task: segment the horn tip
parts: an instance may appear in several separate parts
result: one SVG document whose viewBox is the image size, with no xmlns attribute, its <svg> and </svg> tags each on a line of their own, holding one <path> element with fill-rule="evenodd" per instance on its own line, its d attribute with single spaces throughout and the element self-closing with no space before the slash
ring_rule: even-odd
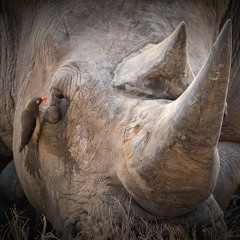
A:
<svg viewBox="0 0 240 240">
<path fill-rule="evenodd" d="M 176 29 L 178 33 L 181 32 L 187 33 L 186 32 L 186 25 L 184 21 L 180 22 L 180 23 L 177 28 L 178 29 Z"/>
<path fill-rule="evenodd" d="M 228 19 L 225 23 L 222 29 L 220 34 L 223 33 L 227 32 L 225 33 L 231 36 L 232 30 L 232 23 L 231 19 Z"/>
<path fill-rule="evenodd" d="M 179 25 L 179 26 L 184 27 L 186 27 L 186 25 L 185 21 L 181 21 Z"/>
<path fill-rule="evenodd" d="M 186 44 L 187 34 L 186 29 L 186 25 L 184 21 L 182 21 L 177 27 L 171 36 L 172 41 L 176 41 L 175 42 L 180 40 L 180 43 L 181 41 L 184 46 Z"/>
<path fill-rule="evenodd" d="M 231 49 L 232 36 L 232 24 L 231 19 L 228 19 L 225 23 L 221 30 L 221 31 L 218 36 L 213 46 L 213 47 L 217 47 L 217 48 L 224 43 L 226 43 L 225 46 L 227 46 Z M 230 53 L 231 51 L 230 49 Z"/>
<path fill-rule="evenodd" d="M 232 25 L 232 20 L 230 19 L 228 19 L 225 24 L 226 25 Z"/>
</svg>

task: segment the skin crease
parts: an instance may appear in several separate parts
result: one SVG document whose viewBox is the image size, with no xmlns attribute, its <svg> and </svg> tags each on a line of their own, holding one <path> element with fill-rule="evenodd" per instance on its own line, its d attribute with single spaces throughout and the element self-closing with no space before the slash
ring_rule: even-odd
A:
<svg viewBox="0 0 240 240">
<path fill-rule="evenodd" d="M 25 9 L 21 23 L 23 27 L 19 41 L 20 48 L 17 58 L 16 69 L 16 110 L 14 116 L 13 151 L 17 171 L 25 192 L 30 201 L 40 212 L 44 213 L 57 230 L 68 231 L 68 225 L 80 220 L 84 221 L 91 207 L 102 206 L 103 211 L 107 211 L 104 204 L 110 205 L 114 214 L 116 222 L 121 221 L 122 210 L 115 198 L 119 201 L 123 208 L 127 208 L 129 201 L 129 194 L 119 179 L 115 158 L 124 158 L 124 154 L 120 141 L 124 135 L 125 124 L 130 121 L 133 113 L 145 98 L 130 95 L 119 90 L 114 89 L 111 84 L 115 68 L 122 60 L 150 43 L 159 43 L 171 34 L 181 21 L 185 20 L 187 28 L 189 61 L 195 74 L 199 71 L 207 57 L 216 38 L 221 17 L 227 4 L 222 4 L 218 13 L 214 14 L 214 21 L 210 15 L 202 16 L 210 9 L 203 3 L 199 6 L 193 1 L 190 5 L 191 12 L 186 16 L 186 4 L 174 2 L 171 10 L 166 2 L 146 4 L 142 1 L 133 3 L 121 2 L 109 4 L 91 3 L 87 4 L 71 2 L 67 3 L 61 2 L 55 3 L 47 2 L 34 7 L 30 5 Z M 15 146 L 19 145 L 21 131 L 18 120 L 23 107 L 27 100 L 41 92 L 49 96 L 48 102 L 42 104 L 42 131 L 39 142 L 39 159 L 41 163 L 41 175 L 42 181 L 29 175 L 24 167 L 24 154 L 18 154 Z M 151 220 L 155 217 L 141 207 L 132 199 L 131 215 Z M 216 211 L 216 220 L 222 214 L 213 199 L 207 206 L 211 206 L 212 212 Z M 45 115 L 51 105 L 54 115 L 51 120 Z M 207 216 L 202 219 L 193 221 L 210 221 Z M 161 100 L 161 106 L 167 104 L 168 100 Z M 178 12 L 173 13 L 172 8 L 178 8 Z M 173 223 L 184 221 L 176 218 Z M 155 113 L 161 114 L 161 109 Z M 135 129 L 136 133 L 140 130 Z"/>
</svg>

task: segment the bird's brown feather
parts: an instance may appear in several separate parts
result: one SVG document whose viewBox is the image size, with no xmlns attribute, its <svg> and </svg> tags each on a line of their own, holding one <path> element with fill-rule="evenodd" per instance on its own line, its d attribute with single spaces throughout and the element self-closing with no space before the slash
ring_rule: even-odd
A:
<svg viewBox="0 0 240 240">
<path fill-rule="evenodd" d="M 36 124 L 36 117 L 29 111 L 25 109 L 24 110 L 21 117 L 22 130 L 21 139 L 21 144 L 19 148 L 19 152 L 21 152 L 28 143 L 30 140 L 34 131 Z"/>
</svg>

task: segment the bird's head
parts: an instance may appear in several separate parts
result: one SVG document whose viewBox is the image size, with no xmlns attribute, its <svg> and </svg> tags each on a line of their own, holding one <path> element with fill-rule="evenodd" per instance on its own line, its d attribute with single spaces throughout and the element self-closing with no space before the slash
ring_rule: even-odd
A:
<svg viewBox="0 0 240 240">
<path fill-rule="evenodd" d="M 37 112 L 39 111 L 39 107 L 41 103 L 47 99 L 47 97 L 45 96 L 43 97 L 36 97 L 31 99 L 27 102 L 26 107 L 27 109 L 33 112 Z"/>
</svg>

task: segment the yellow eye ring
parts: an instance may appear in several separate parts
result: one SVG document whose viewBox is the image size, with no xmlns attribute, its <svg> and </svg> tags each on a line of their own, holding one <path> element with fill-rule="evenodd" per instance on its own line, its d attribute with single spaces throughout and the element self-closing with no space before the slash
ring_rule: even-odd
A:
<svg viewBox="0 0 240 240">
<path fill-rule="evenodd" d="M 40 100 L 38 100 L 35 102 L 39 105 L 40 104 Z"/>
</svg>

